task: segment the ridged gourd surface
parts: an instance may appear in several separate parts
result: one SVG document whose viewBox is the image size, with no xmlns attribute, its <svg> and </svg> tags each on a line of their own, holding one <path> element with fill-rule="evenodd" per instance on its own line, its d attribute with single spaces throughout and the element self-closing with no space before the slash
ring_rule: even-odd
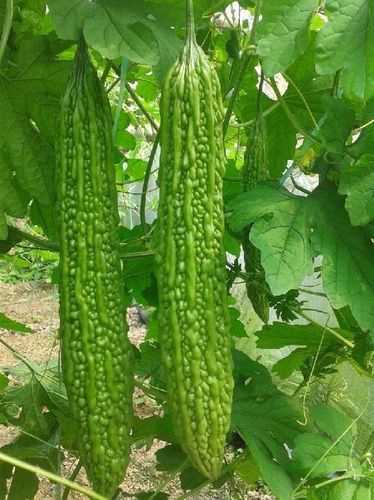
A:
<svg viewBox="0 0 374 500">
<path fill-rule="evenodd" d="M 89 478 L 95 490 L 111 498 L 122 479 L 129 459 L 130 435 L 132 420 L 132 349 L 127 339 L 118 249 L 117 226 L 119 221 L 111 138 L 111 113 L 105 92 L 89 59 L 85 45 L 82 41 L 78 47 L 62 102 L 58 138 L 58 209 L 61 240 L 60 273 L 60 331 L 62 346 L 62 368 L 69 401 L 77 429 L 81 456 Z"/>
<path fill-rule="evenodd" d="M 208 478 L 217 478 L 222 464 L 226 434 L 229 429 L 233 384 L 229 321 L 225 284 L 225 255 L 223 245 L 224 223 L 222 193 L 222 179 L 225 169 L 222 124 L 224 114 L 218 77 L 204 53 L 191 35 L 168 74 L 163 86 L 161 109 L 161 161 L 159 182 L 160 192 L 158 215 L 158 241 L 156 257 L 160 302 L 159 309 L 159 331 L 163 364 L 176 432 L 184 449 L 197 469 Z"/>
<path fill-rule="evenodd" d="M 269 317 L 269 299 L 270 291 L 266 282 L 263 268 L 261 264 L 261 253 L 259 249 L 252 244 L 249 238 L 251 226 L 247 226 L 242 233 L 242 241 L 245 269 L 247 274 L 246 283 L 247 295 L 251 302 L 254 310 L 264 323 L 268 323 Z M 267 142 L 266 125 L 261 112 L 259 112 L 249 136 L 245 154 L 245 158 L 243 172 L 243 191 L 250 191 L 256 184 L 269 178 L 267 159 Z"/>
</svg>

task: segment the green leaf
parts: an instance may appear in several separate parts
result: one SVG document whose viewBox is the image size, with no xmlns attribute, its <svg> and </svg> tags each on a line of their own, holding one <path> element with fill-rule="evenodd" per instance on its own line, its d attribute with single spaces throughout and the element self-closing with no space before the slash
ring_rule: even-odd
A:
<svg viewBox="0 0 374 500">
<path fill-rule="evenodd" d="M 136 140 L 133 134 L 132 134 L 126 130 L 117 130 L 116 136 L 114 141 L 116 146 L 121 148 L 126 151 L 133 151 L 136 147 Z"/>
<path fill-rule="evenodd" d="M 340 197 L 335 195 L 334 191 L 329 189 L 315 191 L 311 197 L 313 203 L 311 215 L 311 223 L 313 230 L 311 234 L 311 240 L 316 254 L 323 254 L 322 275 L 324 290 L 332 306 L 336 309 L 349 305 L 361 328 L 365 331 L 374 329 L 374 263 L 372 257 L 372 248 L 367 236 L 361 229 L 351 227 L 348 216 L 345 210 Z"/>
<path fill-rule="evenodd" d="M 350 155 L 357 160 L 362 156 L 366 154 L 371 154 L 374 150 L 374 126 L 371 121 L 374 115 L 374 97 L 369 101 L 367 102 L 365 107 L 363 110 L 361 119 L 359 125 L 364 127 L 360 132 L 359 136 L 355 142 L 350 146 Z"/>
<path fill-rule="evenodd" d="M 1 451 L 9 455 L 43 467 L 56 472 L 58 453 L 58 444 L 61 443 L 61 434 L 57 420 L 52 412 L 50 411 L 51 407 L 50 401 L 46 393 L 35 377 L 33 377 L 21 387 L 11 387 L 3 392 L 1 402 L 7 409 L 9 422 L 13 425 L 21 428 L 23 432 L 18 435 L 13 442 L 2 447 Z"/>
<path fill-rule="evenodd" d="M 162 417 L 155 416 L 141 419 L 135 418 L 133 433 L 132 437 L 135 443 L 145 441 L 150 442 L 156 438 L 168 442 L 174 442 L 176 439 L 173 432 L 171 417 L 168 415 Z M 162 469 L 160 465 L 160 470 L 168 470 L 166 469 Z M 165 448 L 161 449 L 165 451 Z M 160 464 L 162 461 L 160 458 Z"/>
<path fill-rule="evenodd" d="M 233 353 L 234 367 L 234 377 L 240 387 L 246 384 L 246 380 L 251 380 L 252 383 L 245 386 L 246 388 L 245 392 L 250 393 L 251 397 L 259 397 L 261 400 L 280 393 L 277 388 L 273 383 L 271 376 L 267 369 L 262 365 L 250 359 L 247 355 L 240 351 L 234 349 Z"/>
<path fill-rule="evenodd" d="M 57 34 L 60 38 L 70 40 L 78 40 L 82 32 L 84 20 L 91 15 L 95 7 L 92 2 L 85 0 L 65 0 L 62 2 L 59 0 L 48 0 L 47 2 L 51 16 L 53 20 Z"/>
<path fill-rule="evenodd" d="M 250 234 L 250 241 L 261 250 L 261 262 L 265 271 L 266 279 L 274 296 L 286 293 L 290 289 L 298 287 L 304 276 L 311 274 L 313 269 L 311 251 L 309 243 L 309 230 L 306 223 L 305 201 L 303 197 L 296 197 L 287 192 L 276 189 L 265 184 L 259 184 L 249 193 L 244 193 L 238 196 L 231 205 L 233 213 L 229 221 L 233 230 L 237 231 L 255 221 Z M 268 217 L 262 217 L 266 214 L 272 214 Z"/>
<path fill-rule="evenodd" d="M 58 0 L 49 0 L 48 3 L 57 33 L 62 39 L 78 40 L 82 30 L 88 44 L 96 50 L 104 57 L 115 59 L 119 57 L 124 57 L 134 62 L 153 65 L 159 62 L 161 50 L 168 54 L 168 61 L 162 71 L 162 73 L 175 57 L 181 43 L 173 32 L 161 22 L 153 20 L 149 15 L 151 10 L 147 2 L 140 0 L 127 0 L 125 4 L 120 0 L 100 0 L 93 2 L 86 0 L 72 0 L 62 3 Z"/>
<path fill-rule="evenodd" d="M 29 500 L 34 498 L 38 490 L 39 486 L 39 480 L 35 474 L 31 472 L 18 468 L 16 468 L 12 476 L 12 480 L 7 499 L 10 500 Z"/>
<path fill-rule="evenodd" d="M 0 328 L 6 329 L 7 330 L 20 332 L 25 333 L 32 333 L 33 331 L 32 329 L 23 324 L 13 320 L 9 318 L 3 313 L 0 312 Z"/>
<path fill-rule="evenodd" d="M 259 469 L 254 459 L 251 455 L 247 455 L 246 457 L 235 466 L 234 471 L 241 479 L 249 485 L 253 484 L 259 479 L 260 473 Z"/>
<path fill-rule="evenodd" d="M 311 324 L 305 325 L 291 325 L 280 322 L 274 322 L 272 325 L 264 326 L 260 332 L 255 332 L 259 340 L 256 343 L 259 348 L 266 349 L 279 349 L 286 346 L 304 346 L 308 345 L 314 348 L 318 348 L 323 334 L 323 330 Z"/>
<path fill-rule="evenodd" d="M 298 436 L 295 440 L 295 447 L 293 451 L 291 469 L 298 472 L 301 477 L 308 473 L 311 478 L 315 478 L 328 475 L 340 471 L 348 471 L 352 469 L 358 471 L 360 467 L 360 463 L 352 454 L 353 445 L 356 434 L 355 426 L 349 428 L 352 423 L 352 419 L 332 408 L 324 405 L 318 405 L 310 408 L 310 415 L 318 429 L 318 433 L 308 433 Z"/>
<path fill-rule="evenodd" d="M 42 407 L 48 407 L 48 398 L 45 391 L 39 382 L 35 377 L 31 377 L 30 381 L 20 387 L 15 387 L 9 388 L 4 396 L 8 404 L 10 403 L 22 409 L 22 410 L 17 419 L 17 424 L 30 433 L 41 438 L 48 438 L 50 434 L 50 415 L 42 411 Z"/>
<path fill-rule="evenodd" d="M 60 97 L 70 63 L 56 60 L 56 56 L 66 46 L 52 36 L 37 36 L 25 35 L 21 40 L 16 52 L 11 53 L 12 59 L 4 72 L 0 77 L 0 114 L 2 118 L 0 135 L 0 238 L 6 239 L 3 215 L 4 210 L 17 217 L 23 217 L 25 205 L 32 197 L 49 210 L 53 210 L 55 187 L 53 171 L 54 161 L 54 133 Z"/>
<path fill-rule="evenodd" d="M 247 442 L 249 448 L 261 472 L 261 474 L 272 491 L 280 500 L 291 500 L 292 498 L 293 485 L 290 477 L 274 459 L 270 451 L 261 440 L 254 438 L 248 433 Z M 243 436 L 246 436 L 245 431 Z"/>
<path fill-rule="evenodd" d="M 205 482 L 206 478 L 198 471 L 193 467 L 187 467 L 182 470 L 180 477 L 181 486 L 184 491 L 191 490 L 197 487 Z"/>
<path fill-rule="evenodd" d="M 374 444 L 373 440 L 374 432 L 374 423 L 373 419 L 374 409 L 374 380 L 360 374 L 351 363 L 351 359 L 341 364 L 337 367 L 336 373 L 329 375 L 315 384 L 314 389 L 316 395 L 322 395 L 324 403 L 332 405 L 340 411 L 351 418 L 357 420 L 358 432 L 354 442 L 354 451 L 360 456 L 366 453 L 374 451 Z M 367 352 L 369 356 L 374 354 L 372 349 Z M 339 398 L 336 398 L 336 394 L 339 394 Z"/>
<path fill-rule="evenodd" d="M 1 373 L 0 374 L 0 392 L 4 390 L 8 385 L 9 381 L 8 377 Z"/>
<path fill-rule="evenodd" d="M 236 257 L 239 257 L 240 253 L 240 243 L 238 239 L 233 237 L 230 233 L 226 230 L 224 234 L 224 245 L 226 252 L 227 252 Z"/>
<path fill-rule="evenodd" d="M 268 156 L 269 173 L 273 179 L 277 179 L 284 170 L 289 160 L 293 158 L 296 145 L 296 133 L 294 128 L 285 114 L 283 108 L 279 107 L 266 117 Z M 284 98 L 287 102 L 287 92 Z"/>
<path fill-rule="evenodd" d="M 316 52 L 316 72 L 322 75 L 331 74 L 341 70 L 341 83 L 348 98 L 365 101 L 374 95 L 374 12 L 369 0 L 330 0 L 325 3 L 325 7 L 329 20 L 322 28 L 317 37 Z"/>
<path fill-rule="evenodd" d="M 136 91 L 137 95 L 145 99 L 145 101 L 150 102 L 154 101 L 158 95 L 159 91 L 158 86 L 152 81 L 144 80 L 140 80 L 142 81 L 139 81 L 136 87 Z"/>
<path fill-rule="evenodd" d="M 234 351 L 234 361 L 236 385 L 234 396 L 232 423 L 246 442 L 261 472 L 262 476 L 277 497 L 290 500 L 293 487 L 290 478 L 284 469 L 289 460 L 285 445 L 292 449 L 295 438 L 302 430 L 302 426 L 298 422 L 301 418 L 301 413 L 296 402 L 285 396 L 274 386 L 269 373 L 263 365 L 253 361 L 242 353 Z"/>
<path fill-rule="evenodd" d="M 334 483 L 326 484 L 326 486 L 319 488 L 311 488 L 308 492 L 308 500 L 339 500 L 343 499 L 356 500 L 371 500 L 374 496 L 374 482 L 369 480 L 361 479 L 342 479 Z"/>
<path fill-rule="evenodd" d="M 160 345 L 154 341 L 144 341 L 140 347 L 141 357 L 137 361 L 135 368 L 135 374 L 144 377 L 152 377 L 152 386 L 163 389 L 165 387 L 161 364 Z M 160 400 L 163 402 L 166 398 L 166 392 L 160 393 Z"/>
<path fill-rule="evenodd" d="M 33 200 L 28 214 L 33 224 L 41 227 L 48 238 L 53 242 L 59 241 L 59 235 L 57 227 L 56 215 L 55 211 L 51 210 L 47 210 L 39 203 L 35 200 Z"/>
<path fill-rule="evenodd" d="M 151 29 L 143 22 L 144 20 L 128 8 L 124 9 L 124 3 L 117 0 L 109 0 L 105 2 L 97 2 L 92 15 L 85 20 L 83 32 L 87 43 L 94 48 L 104 57 L 111 59 L 115 59 L 122 56 L 132 61 L 143 64 L 155 64 L 159 61 L 158 48 L 158 43 Z"/>
<path fill-rule="evenodd" d="M 272 76 L 290 66 L 296 59 L 307 47 L 309 42 L 309 26 L 314 12 L 319 4 L 319 0 L 267 0 L 263 5 L 261 13 L 263 18 L 259 25 L 258 34 L 257 53 L 263 60 L 263 68 L 267 76 Z"/>
<path fill-rule="evenodd" d="M 228 160 L 226 167 L 226 172 L 225 177 L 223 181 L 223 191 L 225 203 L 232 199 L 234 199 L 237 195 L 241 193 L 243 189 L 242 186 L 242 172 L 236 168 L 234 160 Z"/>
<path fill-rule="evenodd" d="M 7 226 L 7 232 L 8 236 L 7 237 L 3 242 L 0 237 L 0 254 L 5 254 L 9 252 L 9 250 L 19 243 L 23 238 L 18 231 L 18 230 L 10 226 Z M 0 220 L 2 215 L 0 209 Z M 0 222 L 0 232 L 1 230 L 1 220 Z"/>
<path fill-rule="evenodd" d="M 172 445 L 168 445 L 161 449 L 156 452 L 157 464 L 156 469 L 162 471 L 176 471 L 188 460 L 186 455 L 179 445 L 174 444 Z"/>
<path fill-rule="evenodd" d="M 230 332 L 231 336 L 233 336 L 237 338 L 240 338 L 247 337 L 247 333 L 242 322 L 240 320 L 240 312 L 237 308 L 232 305 L 232 306 L 229 307 L 230 321 Z"/>
<path fill-rule="evenodd" d="M 186 20 L 186 4 L 185 0 L 147 0 L 147 5 L 149 12 L 153 14 L 155 17 L 163 19 L 171 25 L 179 28 L 185 26 Z M 229 3 L 228 0 L 199 0 L 194 2 L 194 11 L 195 23 L 199 26 L 202 21 L 205 25 L 211 14 L 213 14 Z"/>
<path fill-rule="evenodd" d="M 273 366 L 272 370 L 282 379 L 289 377 L 296 370 L 300 370 L 305 361 L 319 352 L 318 361 L 314 371 L 315 375 L 330 365 L 334 366 L 336 362 L 336 358 L 341 352 L 341 343 L 329 333 L 311 324 L 307 325 L 291 325 L 275 321 L 272 325 L 264 326 L 261 331 L 254 334 L 258 337 L 256 344 L 258 348 L 265 349 L 280 349 L 287 346 L 302 346 L 280 360 Z M 346 332 L 339 330 L 340 335 L 351 338 L 354 336 Z"/>
<path fill-rule="evenodd" d="M 363 331 L 374 329 L 374 319 L 372 313 L 374 309 L 374 266 L 371 255 L 371 246 L 365 231 L 351 226 L 341 198 L 336 193 L 334 187 L 329 184 L 316 190 L 308 197 L 297 197 L 286 191 L 268 183 L 259 184 L 250 192 L 239 195 L 230 205 L 231 213 L 229 223 L 234 231 L 238 231 L 248 224 L 253 223 L 250 235 L 251 242 L 261 250 L 261 262 L 265 271 L 266 279 L 274 295 L 281 295 L 293 288 L 298 288 L 303 278 L 312 272 L 312 256 L 323 255 L 322 270 L 323 287 L 332 306 L 337 310 L 348 305 Z"/>
<path fill-rule="evenodd" d="M 374 193 L 373 189 L 374 183 L 374 155 L 370 154 L 366 154 L 361 157 L 354 165 L 347 168 L 343 171 L 340 181 L 339 188 L 339 193 L 347 195 L 345 206 L 349 214 L 352 225 L 356 226 L 370 223 L 374 218 Z"/>
<path fill-rule="evenodd" d="M 132 158 L 134 159 L 129 158 L 127 161 L 127 167 L 125 171 L 126 176 L 128 176 L 130 180 L 131 179 L 136 179 L 141 178 L 144 176 L 147 166 L 147 162 L 141 159 Z"/>
<path fill-rule="evenodd" d="M 325 99 L 326 114 L 319 126 L 319 132 L 321 135 L 326 150 L 332 153 L 344 154 L 345 150 L 345 144 L 355 123 L 355 114 L 353 109 L 351 108 L 341 100 L 335 99 Z"/>
<path fill-rule="evenodd" d="M 150 491 L 148 492 L 143 492 L 136 494 L 136 499 L 142 500 L 146 500 L 150 499 L 155 500 L 166 500 L 170 497 L 165 493 L 161 492 Z"/>
<path fill-rule="evenodd" d="M 5 499 L 7 495 L 8 490 L 7 485 L 7 480 L 11 477 L 12 471 L 13 468 L 11 464 L 8 464 L 4 462 L 0 462 L 0 497 L 1 499 Z"/>
</svg>

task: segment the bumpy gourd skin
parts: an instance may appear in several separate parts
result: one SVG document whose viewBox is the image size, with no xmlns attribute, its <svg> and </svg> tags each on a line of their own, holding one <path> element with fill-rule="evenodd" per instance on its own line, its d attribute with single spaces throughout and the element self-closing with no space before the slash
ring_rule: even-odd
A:
<svg viewBox="0 0 374 500">
<path fill-rule="evenodd" d="M 63 375 L 73 416 L 77 427 L 81 457 L 94 489 L 107 497 L 111 497 L 122 480 L 129 458 L 130 440 L 129 436 L 132 422 L 132 350 L 127 338 L 119 262 L 117 233 L 118 213 L 111 139 L 111 115 L 107 98 L 88 56 L 86 46 L 82 41 L 78 48 L 62 102 L 58 136 L 58 208 L 61 242 L 60 271 L 60 326 Z"/>
<path fill-rule="evenodd" d="M 197 45 L 194 37 L 191 33 L 178 59 L 171 68 L 163 85 L 161 108 L 161 133 L 160 196 L 158 214 L 158 242 L 156 254 L 159 294 L 159 336 L 170 405 L 172 410 L 176 432 L 184 449 L 197 469 L 208 478 L 216 478 L 221 468 L 226 436 L 230 423 L 233 384 L 228 312 L 225 285 L 225 256 L 222 239 L 224 231 L 222 192 L 222 178 L 225 168 L 222 125 L 223 109 L 218 77 L 201 49 Z"/>
<path fill-rule="evenodd" d="M 244 258 L 245 270 L 247 274 L 246 285 L 247 295 L 251 302 L 254 310 L 264 323 L 268 323 L 269 317 L 269 299 L 270 291 L 265 279 L 264 271 L 261 264 L 261 251 L 251 243 L 249 239 L 250 230 L 251 226 L 247 226 L 242 233 L 242 243 Z M 250 191 L 256 184 L 269 178 L 269 174 L 267 164 L 267 139 L 265 122 L 259 108 L 254 126 L 250 133 L 246 149 L 243 171 L 243 191 Z"/>
</svg>

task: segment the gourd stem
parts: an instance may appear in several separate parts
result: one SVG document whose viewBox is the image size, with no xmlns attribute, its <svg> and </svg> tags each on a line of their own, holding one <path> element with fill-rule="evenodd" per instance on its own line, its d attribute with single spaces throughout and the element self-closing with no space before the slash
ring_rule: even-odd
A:
<svg viewBox="0 0 374 500">
<path fill-rule="evenodd" d="M 253 56 L 252 52 L 244 52 L 242 56 L 242 60 L 241 64 L 236 81 L 232 90 L 231 96 L 225 116 L 223 124 L 223 132 L 225 138 L 230 123 L 230 119 L 233 113 L 236 100 L 239 94 L 246 72 Z M 256 0 L 254 15 L 251 32 L 249 38 L 249 46 L 253 45 L 256 39 L 255 38 L 257 25 L 259 20 L 262 6 L 262 0 Z"/>
<path fill-rule="evenodd" d="M 69 479 L 70 481 L 74 482 L 78 475 L 82 467 L 82 463 L 81 460 L 79 460 Z M 72 487 L 66 486 L 63 494 L 61 500 L 67 500 Z"/>
<path fill-rule="evenodd" d="M 160 140 L 160 133 L 158 132 L 153 145 L 148 162 L 144 178 L 141 197 L 140 210 L 140 219 L 144 236 L 146 233 L 147 226 L 146 223 L 146 216 L 145 214 L 146 210 L 146 206 L 148 187 L 153 165 L 157 150 Z"/>
<path fill-rule="evenodd" d="M 6 47 L 11 28 L 13 17 L 13 0 L 7 0 L 6 9 L 6 13 L 4 22 L 2 32 L 0 43 L 0 63 L 1 63 Z"/>
<path fill-rule="evenodd" d="M 30 464 L 29 463 L 11 456 L 4 453 L 0 452 L 0 461 L 33 473 L 36 474 L 41 475 L 54 482 L 62 484 L 69 487 L 74 490 L 85 495 L 89 498 L 100 500 L 106 500 L 106 498 L 100 494 L 96 493 L 96 492 L 85 487 L 81 486 L 77 483 L 73 482 L 45 469 L 42 469 L 41 467 Z"/>
<path fill-rule="evenodd" d="M 187 23 L 187 43 L 190 47 L 195 41 L 196 43 L 195 30 L 194 14 L 193 7 L 193 0 L 186 0 Z"/>
</svg>

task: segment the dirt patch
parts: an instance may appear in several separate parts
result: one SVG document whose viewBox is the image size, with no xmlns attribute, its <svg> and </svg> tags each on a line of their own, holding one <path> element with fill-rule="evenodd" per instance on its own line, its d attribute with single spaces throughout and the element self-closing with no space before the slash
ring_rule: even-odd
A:
<svg viewBox="0 0 374 500">
<path fill-rule="evenodd" d="M 32 282 L 14 285 L 0 284 L 0 311 L 10 318 L 25 324 L 35 331 L 31 334 L 22 334 L 0 329 L 0 338 L 27 359 L 40 365 L 50 360 L 58 359 L 59 354 L 58 337 L 59 318 L 58 313 L 58 292 L 55 286 L 43 283 Z M 156 452 L 166 444 L 155 440 L 152 446 L 148 451 L 145 447 L 139 449 L 133 448 L 130 462 L 125 479 L 122 486 L 126 498 L 135 498 L 137 493 L 154 490 L 161 486 L 161 490 L 168 494 L 170 499 L 179 499 L 183 493 L 180 487 L 179 480 L 175 479 L 165 483 L 166 475 L 156 470 Z M 239 480 L 235 480 L 235 488 L 226 485 L 220 491 L 212 490 L 208 488 L 190 497 L 195 500 L 236 498 L 247 499 L 270 500 L 274 498 L 260 491 L 248 491 L 247 487 Z M 127 318 L 130 341 L 137 346 L 142 342 L 146 333 L 146 327 L 139 317 L 136 308 L 132 308 L 128 311 Z M 139 397 L 141 401 L 136 408 L 137 414 L 142 418 L 157 414 L 159 410 L 152 401 L 142 395 L 140 390 L 136 388 L 134 396 L 136 401 Z M 36 500 L 47 500 L 56 498 L 56 487 L 42 477 Z M 0 343 L 0 367 L 13 366 L 19 363 L 19 359 L 4 345 Z M 0 447 L 12 441 L 17 436 L 18 430 L 0 425 Z M 74 457 L 67 455 L 62 465 L 62 475 L 69 478 L 76 467 L 77 461 Z M 76 481 L 83 486 L 90 487 L 82 469 L 78 475 Z M 76 492 L 70 492 L 68 498 L 72 500 L 88 498 Z"/>
</svg>

